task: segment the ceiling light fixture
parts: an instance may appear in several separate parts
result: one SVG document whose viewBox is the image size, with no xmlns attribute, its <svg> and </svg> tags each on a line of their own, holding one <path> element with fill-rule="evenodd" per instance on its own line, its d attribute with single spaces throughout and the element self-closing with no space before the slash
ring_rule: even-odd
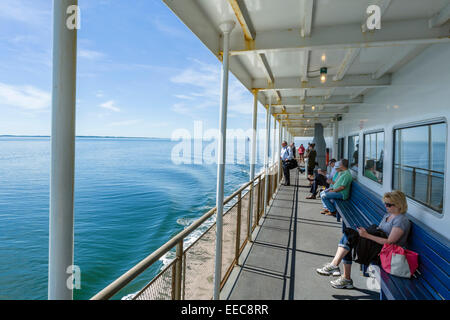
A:
<svg viewBox="0 0 450 320">
<path fill-rule="evenodd" d="M 324 67 L 320 69 L 320 79 L 321 83 L 325 83 L 327 79 L 327 67 Z"/>
</svg>

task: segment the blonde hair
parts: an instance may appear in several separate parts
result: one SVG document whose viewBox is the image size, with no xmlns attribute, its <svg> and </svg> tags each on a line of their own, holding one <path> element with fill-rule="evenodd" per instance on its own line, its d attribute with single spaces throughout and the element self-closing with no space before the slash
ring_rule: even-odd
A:
<svg viewBox="0 0 450 320">
<path fill-rule="evenodd" d="M 408 208 L 406 197 L 404 193 L 398 190 L 393 190 L 395 191 L 385 193 L 383 197 L 383 201 L 387 200 L 385 199 L 390 199 L 395 206 L 400 209 L 400 214 L 405 214 Z"/>
</svg>

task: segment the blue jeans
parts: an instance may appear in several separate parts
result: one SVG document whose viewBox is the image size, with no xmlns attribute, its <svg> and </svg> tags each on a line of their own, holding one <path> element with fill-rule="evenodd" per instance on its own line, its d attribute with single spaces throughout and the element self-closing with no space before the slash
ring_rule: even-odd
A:
<svg viewBox="0 0 450 320">
<path fill-rule="evenodd" d="M 352 264 L 352 249 L 354 249 L 350 247 L 348 241 L 346 234 L 344 233 L 338 245 L 338 246 L 343 248 L 349 251 L 343 259 L 343 264 Z"/>
<path fill-rule="evenodd" d="M 331 200 L 334 199 L 338 199 L 342 200 L 343 198 L 343 194 L 340 192 L 334 192 L 324 191 L 320 193 L 320 195 L 324 208 L 328 209 L 331 212 L 336 212 L 336 209 L 334 205 Z"/>
</svg>

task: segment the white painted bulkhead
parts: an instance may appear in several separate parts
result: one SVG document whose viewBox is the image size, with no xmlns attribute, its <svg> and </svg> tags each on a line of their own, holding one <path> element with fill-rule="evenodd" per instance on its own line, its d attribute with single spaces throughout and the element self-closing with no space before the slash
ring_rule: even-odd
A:
<svg viewBox="0 0 450 320">
<path fill-rule="evenodd" d="M 342 121 L 339 122 L 339 138 L 345 137 L 345 149 L 344 158 L 348 153 L 348 136 L 359 134 L 361 147 L 364 137 L 364 133 L 381 129 L 385 131 L 384 152 L 383 185 L 379 184 L 363 176 L 362 170 L 359 170 L 357 179 L 380 195 L 392 189 L 394 137 L 394 128 L 401 125 L 442 118 L 447 122 L 445 182 L 444 180 L 444 203 L 442 215 L 408 198 L 408 213 L 439 233 L 449 239 L 450 221 L 450 182 L 449 178 L 450 160 L 448 141 L 450 130 L 448 123 L 450 116 L 450 44 L 438 44 L 428 48 L 392 75 L 392 86 L 371 91 L 366 94 L 364 104 L 351 106 L 349 113 L 344 115 Z M 363 151 L 360 147 L 359 158 L 359 163 L 363 163 Z M 327 146 L 331 148 L 331 143 Z"/>
</svg>

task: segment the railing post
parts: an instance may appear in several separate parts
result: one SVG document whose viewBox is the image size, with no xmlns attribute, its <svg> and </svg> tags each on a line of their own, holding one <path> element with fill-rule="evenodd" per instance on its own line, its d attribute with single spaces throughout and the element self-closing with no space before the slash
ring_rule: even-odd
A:
<svg viewBox="0 0 450 320">
<path fill-rule="evenodd" d="M 257 192 L 257 210 L 256 214 L 255 221 L 254 225 L 256 225 L 259 220 L 259 218 L 261 207 L 260 208 L 261 202 L 261 185 L 263 180 L 262 179 L 260 175 L 259 180 Z"/>
<path fill-rule="evenodd" d="M 175 277 L 174 291 L 175 291 L 174 295 L 174 299 L 177 300 L 181 300 L 182 280 L 182 276 L 183 254 L 183 240 L 181 240 L 177 245 L 176 250 L 176 254 L 175 273 Z"/>
<path fill-rule="evenodd" d="M 432 188 L 432 172 L 430 171 L 428 171 L 427 184 L 427 205 L 431 206 L 431 202 Z"/>
<path fill-rule="evenodd" d="M 254 207 L 253 204 L 254 194 L 253 196 L 254 190 L 254 181 L 251 182 L 249 193 L 249 203 L 247 213 L 247 237 L 248 241 L 251 241 L 251 237 L 252 221 L 253 211 Z"/>
<path fill-rule="evenodd" d="M 413 168 L 412 177 L 412 195 L 413 199 L 415 197 L 416 183 L 416 168 Z"/>
<path fill-rule="evenodd" d="M 236 234 L 235 252 L 235 256 L 236 264 L 239 264 L 239 260 L 240 242 L 241 222 L 242 199 L 242 192 L 239 192 L 238 197 L 237 209 Z"/>
</svg>

